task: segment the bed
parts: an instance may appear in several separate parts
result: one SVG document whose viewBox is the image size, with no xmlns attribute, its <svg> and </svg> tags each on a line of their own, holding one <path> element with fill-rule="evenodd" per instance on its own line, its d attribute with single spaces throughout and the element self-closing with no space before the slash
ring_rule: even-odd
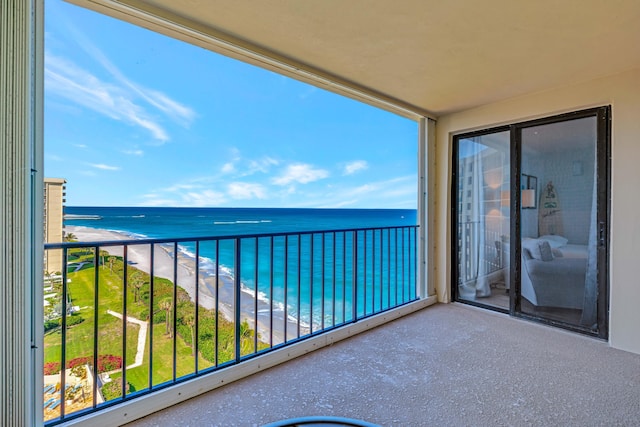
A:
<svg viewBox="0 0 640 427">
<path fill-rule="evenodd" d="M 543 307 L 554 307 L 574 309 L 582 309 L 584 302 L 584 294 L 587 263 L 587 245 L 569 244 L 567 239 L 561 236 L 548 235 L 535 238 L 522 238 L 522 261 L 521 292 L 523 297 L 536 306 Z"/>
</svg>

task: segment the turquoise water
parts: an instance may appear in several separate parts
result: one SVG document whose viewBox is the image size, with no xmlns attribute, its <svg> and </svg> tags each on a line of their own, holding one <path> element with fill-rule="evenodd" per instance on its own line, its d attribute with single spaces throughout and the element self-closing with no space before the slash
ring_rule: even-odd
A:
<svg viewBox="0 0 640 427">
<path fill-rule="evenodd" d="M 216 242 L 202 242 L 199 247 L 201 275 L 215 276 L 217 260 L 219 270 L 233 281 L 238 271 L 234 258 L 236 241 L 240 242 L 240 278 L 243 290 L 265 302 L 271 302 L 289 318 L 297 318 L 299 313 L 303 323 L 318 325 L 349 320 L 353 312 L 353 296 L 357 295 L 358 317 L 415 298 L 415 262 L 408 262 L 411 257 L 415 257 L 415 232 L 410 229 L 399 231 L 386 229 L 377 231 L 316 233 L 290 236 L 258 237 L 263 234 L 387 227 L 410 226 L 416 224 L 416 210 L 410 210 L 215 208 L 79 207 L 66 207 L 64 225 L 83 226 L 123 232 L 135 238 L 168 238 L 251 236 L 237 240 L 232 238 L 221 239 L 216 249 Z M 196 242 L 180 243 L 180 251 L 187 256 L 195 258 Z M 354 241 L 356 241 L 357 261 L 355 288 L 353 267 Z M 209 288 L 209 293 L 213 295 L 216 291 Z"/>
</svg>

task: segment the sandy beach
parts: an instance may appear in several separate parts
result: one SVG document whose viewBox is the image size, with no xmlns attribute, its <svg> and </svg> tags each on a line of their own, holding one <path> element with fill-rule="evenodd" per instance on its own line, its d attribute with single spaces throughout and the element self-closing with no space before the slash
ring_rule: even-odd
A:
<svg viewBox="0 0 640 427">
<path fill-rule="evenodd" d="M 156 245 L 154 251 L 153 275 L 173 281 L 177 276 L 177 284 L 188 293 L 192 301 L 196 302 L 196 293 L 200 305 L 208 309 L 215 309 L 216 303 L 216 277 L 199 274 L 199 283 L 196 285 L 195 260 L 178 251 L 177 273 L 175 273 L 173 247 L 170 243 L 169 245 Z M 256 328 L 262 341 L 269 342 L 271 321 L 270 317 L 271 309 L 269 302 L 258 299 L 258 308 L 257 325 L 255 325 L 255 300 L 252 293 L 242 290 L 240 309 L 242 319 L 246 319 L 251 327 Z M 134 239 L 130 235 L 114 231 L 80 226 L 66 226 L 65 232 L 74 234 L 79 242 L 91 242 L 129 240 Z M 235 287 L 234 278 L 226 273 L 221 272 L 217 282 L 218 305 L 220 312 L 229 320 L 234 321 L 234 307 Z M 130 245 L 127 250 L 127 258 L 128 264 L 151 275 L 151 252 L 150 245 Z M 273 345 L 283 342 L 284 338 L 284 312 L 273 307 Z M 297 322 L 288 320 L 287 333 L 289 340 L 297 337 Z M 102 248 L 112 255 L 123 256 L 123 247 L 117 246 L 107 247 Z M 308 328 L 301 327 L 301 335 L 308 333 Z"/>
</svg>

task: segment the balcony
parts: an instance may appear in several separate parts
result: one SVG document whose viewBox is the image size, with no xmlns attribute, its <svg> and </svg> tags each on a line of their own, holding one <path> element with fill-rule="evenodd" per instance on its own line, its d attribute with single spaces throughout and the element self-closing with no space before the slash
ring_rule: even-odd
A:
<svg viewBox="0 0 640 427">
<path fill-rule="evenodd" d="M 128 425 L 132 427 L 169 426 L 184 425 L 186 419 L 192 425 L 260 425 L 284 419 L 312 416 L 333 416 L 364 420 L 384 426 L 454 426 L 473 425 L 484 426 L 517 425 L 561 426 L 637 425 L 640 414 L 640 356 L 611 348 L 603 341 L 459 304 L 441 304 L 419 311 L 307 355 L 157 412 Z"/>
<path fill-rule="evenodd" d="M 295 344 L 307 342 L 312 347 L 333 331 L 339 333 L 350 325 L 361 325 L 418 300 L 417 226 L 404 226 L 250 235 L 60 243 L 45 244 L 45 253 L 61 252 L 63 271 L 44 278 L 45 316 L 43 414 L 48 426 L 124 405 L 160 392 L 169 393 L 179 384 L 235 370 L 251 369 L 265 357 L 282 361 L 281 354 Z"/>
</svg>

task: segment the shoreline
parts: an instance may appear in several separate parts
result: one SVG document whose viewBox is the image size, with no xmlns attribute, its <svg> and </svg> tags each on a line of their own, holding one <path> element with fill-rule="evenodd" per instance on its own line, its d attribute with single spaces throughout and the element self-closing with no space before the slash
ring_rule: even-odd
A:
<svg viewBox="0 0 640 427">
<path fill-rule="evenodd" d="M 183 288 L 187 292 L 194 304 L 196 300 L 196 288 L 199 305 L 211 310 L 216 309 L 216 275 L 199 274 L 197 287 L 195 281 L 195 260 L 179 250 L 176 264 L 172 246 L 162 244 L 160 250 L 154 249 L 153 275 L 159 277 L 174 281 L 174 274 L 177 279 L 177 285 Z M 246 320 L 252 328 L 256 330 L 261 341 L 268 343 L 271 333 L 273 337 L 273 346 L 284 342 L 284 312 L 279 309 L 273 308 L 273 322 L 271 322 L 271 303 L 261 299 L 246 290 L 241 289 L 240 319 Z M 91 242 L 129 240 L 136 239 L 133 235 L 125 232 L 82 226 L 64 226 L 65 232 L 74 234 L 79 242 Z M 220 270 L 217 280 L 218 305 L 219 311 L 227 320 L 234 322 L 235 279 L 229 274 Z M 151 256 L 150 245 L 130 245 L 127 250 L 127 260 L 129 265 L 147 273 L 151 275 Z M 287 330 L 288 340 L 297 338 L 298 323 L 287 318 Z M 118 246 L 100 248 L 115 256 L 123 256 L 123 248 Z M 300 336 L 306 335 L 310 329 L 306 326 L 300 325 Z M 257 326 L 254 322 L 254 311 L 257 297 Z M 177 273 L 174 272 L 174 262 L 177 267 Z"/>
</svg>

